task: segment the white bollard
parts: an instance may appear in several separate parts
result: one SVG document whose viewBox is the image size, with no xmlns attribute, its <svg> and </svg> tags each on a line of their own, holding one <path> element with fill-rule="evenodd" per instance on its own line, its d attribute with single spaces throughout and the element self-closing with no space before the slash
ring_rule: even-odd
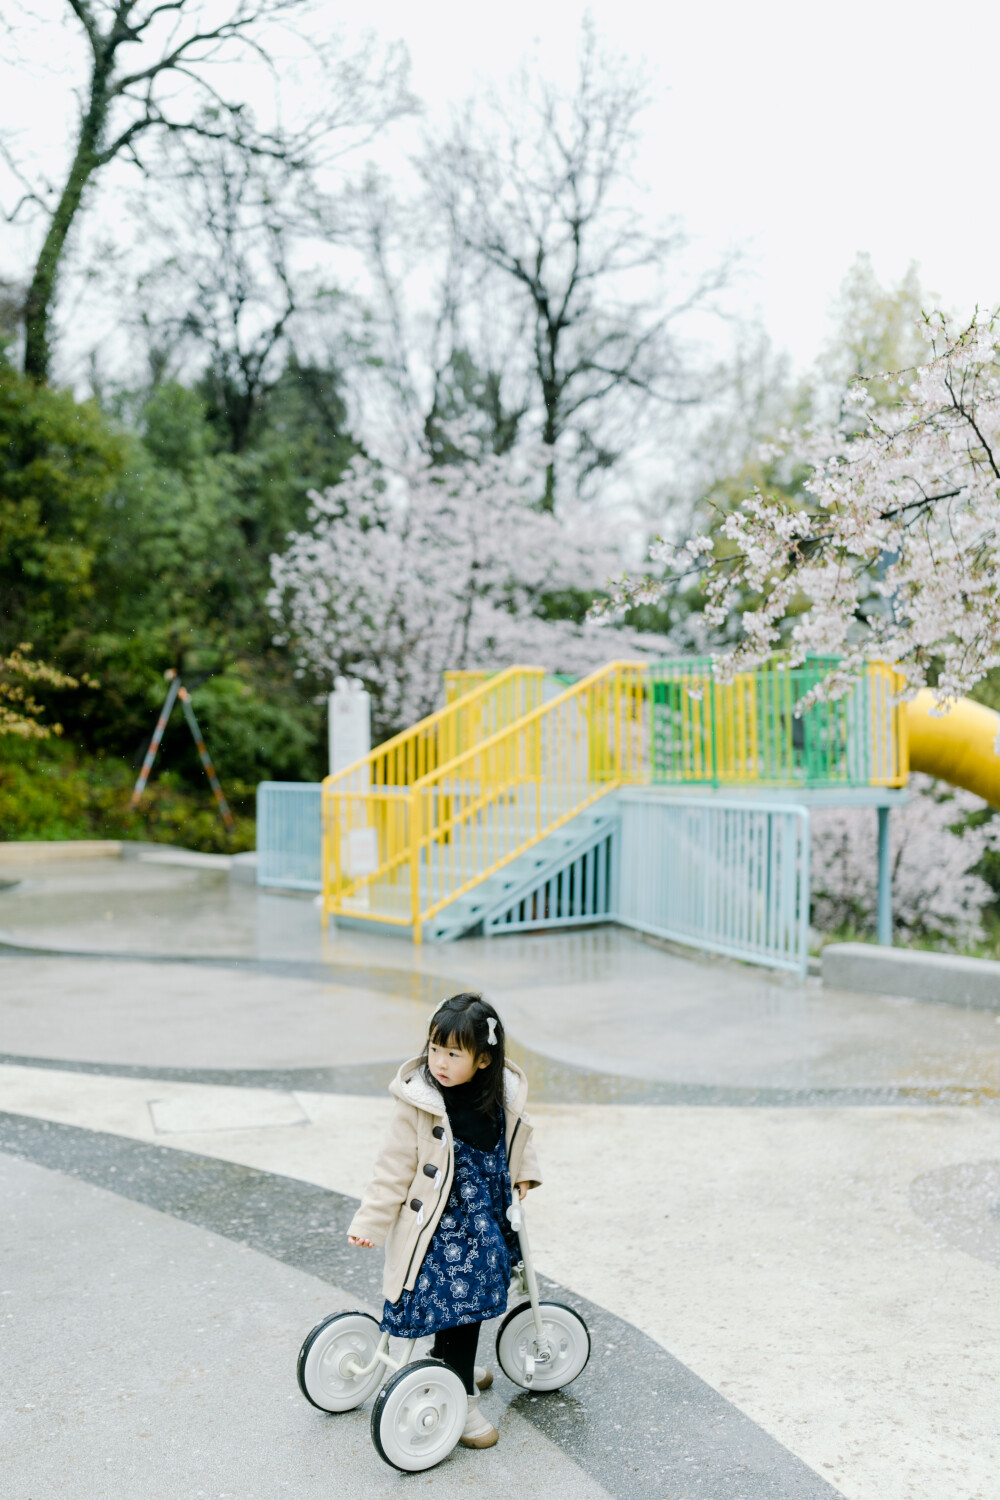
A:
<svg viewBox="0 0 1000 1500">
<path fill-rule="evenodd" d="M 371 749 L 371 703 L 370 696 L 360 680 L 337 677 L 334 690 L 328 697 L 329 755 L 329 773 L 333 775 L 368 755 Z"/>
<path fill-rule="evenodd" d="M 333 693 L 328 696 L 329 762 L 330 774 L 334 775 L 364 758 L 371 751 L 371 699 L 360 680 L 337 677 Z M 377 831 L 373 826 L 353 826 L 357 809 L 346 812 L 346 826 L 339 836 L 341 869 L 349 877 L 359 877 L 372 874 L 377 870 L 379 861 Z M 370 909 L 370 890 L 365 884 L 344 904 L 361 915 Z M 343 784 L 343 791 L 366 792 L 371 784 L 368 766 L 349 777 L 349 785 Z"/>
</svg>

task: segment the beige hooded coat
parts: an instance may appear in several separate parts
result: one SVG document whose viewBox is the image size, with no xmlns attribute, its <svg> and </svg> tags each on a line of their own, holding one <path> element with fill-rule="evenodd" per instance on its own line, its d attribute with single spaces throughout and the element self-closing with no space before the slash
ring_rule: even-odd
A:
<svg viewBox="0 0 1000 1500">
<path fill-rule="evenodd" d="M 388 1137 L 374 1167 L 373 1176 L 347 1233 L 386 1247 L 383 1293 L 389 1302 L 396 1302 L 404 1289 L 413 1290 L 425 1254 L 447 1202 L 454 1174 L 454 1142 L 443 1097 L 423 1076 L 423 1058 L 412 1058 L 401 1066 L 389 1089 L 395 1101 Z M 541 1184 L 532 1141 L 532 1125 L 524 1110 L 528 1084 L 522 1070 L 508 1060 L 505 1070 L 505 1116 L 507 1156 L 512 1183 L 527 1182 L 533 1187 Z"/>
</svg>

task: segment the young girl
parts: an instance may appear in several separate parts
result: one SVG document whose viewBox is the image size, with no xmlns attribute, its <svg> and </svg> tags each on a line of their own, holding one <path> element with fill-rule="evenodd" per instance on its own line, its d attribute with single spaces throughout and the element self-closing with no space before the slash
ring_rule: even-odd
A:
<svg viewBox="0 0 1000 1500">
<path fill-rule="evenodd" d="M 492 1383 L 492 1373 L 474 1364 L 480 1324 L 504 1312 L 517 1240 L 506 1217 L 515 1182 L 520 1198 L 540 1182 L 532 1144 L 532 1127 L 523 1109 L 528 1085 L 520 1068 L 505 1059 L 503 1026 L 493 1006 L 477 994 L 461 993 L 444 1001 L 431 1019 L 426 1052 L 402 1065 L 389 1089 L 397 1102 L 389 1134 L 360 1207 L 347 1232 L 350 1244 L 370 1248 L 386 1244 L 382 1330 L 407 1339 L 435 1334 L 432 1356 L 449 1364 L 463 1380 L 470 1397 L 468 1417 L 460 1440 L 466 1447 L 487 1448 L 498 1442 L 498 1432 L 478 1410 L 478 1392 Z"/>
</svg>

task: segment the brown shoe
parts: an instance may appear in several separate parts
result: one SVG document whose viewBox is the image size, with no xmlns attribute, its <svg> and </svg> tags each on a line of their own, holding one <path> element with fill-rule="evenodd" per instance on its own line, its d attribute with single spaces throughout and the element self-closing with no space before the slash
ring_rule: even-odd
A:
<svg viewBox="0 0 1000 1500">
<path fill-rule="evenodd" d="M 467 1419 L 459 1441 L 463 1446 L 479 1449 L 493 1447 L 498 1441 L 499 1433 L 480 1412 L 478 1406 L 478 1396 L 469 1397 Z"/>
<path fill-rule="evenodd" d="M 474 1382 L 480 1392 L 484 1391 L 492 1385 L 494 1378 L 493 1373 L 485 1367 L 476 1365 L 474 1372 Z"/>
</svg>

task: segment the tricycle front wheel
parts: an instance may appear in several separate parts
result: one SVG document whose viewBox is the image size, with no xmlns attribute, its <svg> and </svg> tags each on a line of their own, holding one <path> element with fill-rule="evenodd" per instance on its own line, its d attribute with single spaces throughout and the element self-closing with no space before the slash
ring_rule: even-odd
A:
<svg viewBox="0 0 1000 1500">
<path fill-rule="evenodd" d="M 583 1319 L 567 1305 L 542 1301 L 539 1305 L 545 1336 L 545 1344 L 539 1345 L 531 1304 L 524 1304 L 509 1312 L 500 1326 L 497 1336 L 497 1357 L 503 1371 L 512 1382 L 524 1388 L 542 1392 L 559 1389 L 577 1378 L 588 1362 L 590 1353 L 590 1336 Z"/>
</svg>

